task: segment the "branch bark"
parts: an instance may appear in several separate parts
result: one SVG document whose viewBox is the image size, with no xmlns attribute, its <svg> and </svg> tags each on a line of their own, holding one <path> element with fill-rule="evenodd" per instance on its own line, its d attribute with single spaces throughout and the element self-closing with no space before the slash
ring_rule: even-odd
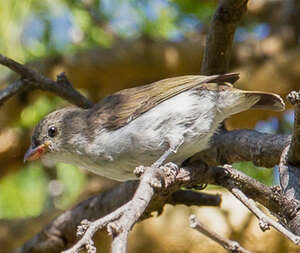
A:
<svg viewBox="0 0 300 253">
<path fill-rule="evenodd" d="M 0 64 L 4 65 L 20 75 L 21 79 L 14 83 L 10 85 L 5 89 L 0 92 L 0 105 L 2 104 L 14 95 L 20 92 L 27 90 L 39 89 L 49 91 L 54 93 L 58 95 L 72 103 L 80 107 L 87 108 L 91 107 L 94 104 L 86 98 L 73 88 L 72 84 L 69 81 L 64 73 L 57 76 L 57 80 L 56 82 L 21 64 L 7 57 L 0 54 Z"/>
<path fill-rule="evenodd" d="M 219 5 L 215 13 L 211 24 L 209 30 L 206 42 L 206 46 L 202 63 L 201 72 L 204 75 L 221 74 L 227 72 L 229 68 L 229 63 L 231 58 L 232 44 L 236 28 L 242 17 L 247 9 L 247 4 L 248 0 L 222 0 Z"/>
<path fill-rule="evenodd" d="M 283 135 L 260 133 L 254 130 L 232 130 L 234 131 L 223 132 L 214 136 L 211 141 L 211 148 L 193 156 L 191 160 L 193 161 L 202 160 L 210 165 L 227 164 L 231 164 L 235 162 L 248 161 L 252 161 L 255 165 L 269 168 L 273 167 L 279 163 L 281 154 L 286 146 L 291 142 L 291 135 Z"/>
<path fill-rule="evenodd" d="M 296 211 L 299 207 L 298 203 L 285 197 L 278 191 L 264 185 L 258 182 L 252 178 L 232 168 L 212 167 L 208 167 L 202 163 L 198 164 L 194 163 L 188 167 L 180 168 L 179 173 L 177 174 L 175 183 L 165 191 L 155 194 L 153 198 L 140 219 L 141 220 L 150 217 L 153 211 L 160 213 L 172 194 L 177 191 L 180 187 L 190 187 L 194 185 L 208 183 L 222 186 L 230 190 L 234 187 L 239 189 L 249 197 L 263 205 L 271 211 L 275 216 L 288 221 L 294 218 Z M 52 222 L 41 232 L 18 249 L 14 253 L 41 252 L 58 252 L 70 246 L 76 239 L 76 227 L 83 219 L 94 220 L 104 216 L 110 213 L 131 199 L 138 185 L 138 181 L 130 181 L 122 184 L 112 190 L 84 201 L 74 208 L 66 212 L 57 218 Z"/>
<path fill-rule="evenodd" d="M 191 215 L 189 219 L 190 221 L 190 227 L 197 230 L 198 231 L 208 237 L 222 246 L 223 248 L 232 252 L 241 253 L 252 253 L 240 246 L 238 242 L 227 239 L 222 237 L 205 226 L 200 222 L 199 221 L 195 215 Z"/>
<path fill-rule="evenodd" d="M 300 201 L 300 187 L 299 183 L 300 179 L 300 168 L 299 170 L 300 162 L 299 156 L 300 154 L 300 119 L 299 121 L 300 113 L 300 92 L 292 91 L 287 97 L 291 104 L 293 104 L 295 109 L 294 112 L 294 124 L 293 133 L 290 144 L 286 146 L 286 147 L 282 153 L 279 166 L 280 177 L 280 181 L 284 196 L 288 199 L 292 201 Z M 300 208 L 298 208 L 295 213 L 293 218 L 287 222 L 288 227 L 295 233 L 300 236 Z"/>
<path fill-rule="evenodd" d="M 300 165 L 300 92 L 299 92 L 291 91 L 287 97 L 287 98 L 292 105 L 294 105 L 294 123 L 292 139 L 290 148 L 288 154 L 288 162 L 294 165 Z"/>
<path fill-rule="evenodd" d="M 237 199 L 238 198 L 259 220 L 259 225 L 261 229 L 263 232 L 271 228 L 270 227 L 270 226 L 274 227 L 277 231 L 281 233 L 294 243 L 294 244 L 299 245 L 300 241 L 300 237 L 292 233 L 278 222 L 269 217 L 260 210 L 256 205 L 253 200 L 249 199 L 242 191 L 236 188 L 232 188 L 231 191 Z"/>
</svg>

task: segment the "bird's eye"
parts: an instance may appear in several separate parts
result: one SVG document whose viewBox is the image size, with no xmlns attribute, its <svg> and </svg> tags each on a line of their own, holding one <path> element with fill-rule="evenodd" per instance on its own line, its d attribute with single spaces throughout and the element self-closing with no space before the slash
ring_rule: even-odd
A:
<svg viewBox="0 0 300 253">
<path fill-rule="evenodd" d="M 52 138 L 56 136 L 57 134 L 57 128 L 54 126 L 52 126 L 48 128 L 48 136 Z"/>
</svg>

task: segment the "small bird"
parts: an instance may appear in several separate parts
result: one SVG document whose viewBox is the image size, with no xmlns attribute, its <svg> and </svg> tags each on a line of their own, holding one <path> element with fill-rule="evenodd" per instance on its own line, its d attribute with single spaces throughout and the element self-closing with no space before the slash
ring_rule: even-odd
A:
<svg viewBox="0 0 300 253">
<path fill-rule="evenodd" d="M 69 107 L 54 111 L 42 119 L 33 131 L 31 146 L 24 156 L 24 161 L 31 161 L 41 158 L 46 165 L 54 165 L 59 162 L 70 163 L 87 169 L 99 175 L 120 181 L 136 179 L 132 171 L 138 166 L 159 166 L 166 162 L 171 162 L 179 166 L 187 159 L 196 153 L 208 148 L 210 139 L 222 122 L 231 115 L 250 109 L 264 109 L 276 111 L 282 111 L 285 106 L 280 96 L 272 93 L 253 91 L 245 91 L 234 88 L 232 84 L 240 78 L 238 72 L 218 75 L 209 76 L 191 75 L 175 77 L 162 80 L 143 86 L 122 90 L 110 96 L 106 97 L 89 109 L 83 109 L 75 107 Z"/>
</svg>

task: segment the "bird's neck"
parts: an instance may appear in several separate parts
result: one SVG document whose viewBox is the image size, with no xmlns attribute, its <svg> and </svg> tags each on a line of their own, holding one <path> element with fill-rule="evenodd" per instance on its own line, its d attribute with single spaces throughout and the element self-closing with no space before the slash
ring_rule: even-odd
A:
<svg viewBox="0 0 300 253">
<path fill-rule="evenodd" d="M 89 123 L 87 120 L 86 114 L 86 110 L 80 109 L 79 109 L 74 112 L 65 115 L 64 122 L 65 128 L 64 126 L 63 139 L 64 143 L 63 144 L 66 150 L 65 151 L 73 153 L 75 152 L 78 153 L 83 153 L 86 146 L 90 143 L 91 140 L 90 135 L 91 137 Z"/>
</svg>

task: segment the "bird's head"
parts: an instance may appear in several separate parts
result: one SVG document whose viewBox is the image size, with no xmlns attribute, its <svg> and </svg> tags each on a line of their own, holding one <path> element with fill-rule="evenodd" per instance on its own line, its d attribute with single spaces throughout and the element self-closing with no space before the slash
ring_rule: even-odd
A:
<svg viewBox="0 0 300 253">
<path fill-rule="evenodd" d="M 76 114 L 80 113 L 78 108 L 64 108 L 53 112 L 44 117 L 38 124 L 34 129 L 31 140 L 31 145 L 27 151 L 24 157 L 24 161 L 33 161 L 43 157 L 44 155 L 54 153 L 65 152 L 67 147 L 66 143 L 66 133 L 74 131 L 74 129 L 70 123 Z"/>
</svg>

